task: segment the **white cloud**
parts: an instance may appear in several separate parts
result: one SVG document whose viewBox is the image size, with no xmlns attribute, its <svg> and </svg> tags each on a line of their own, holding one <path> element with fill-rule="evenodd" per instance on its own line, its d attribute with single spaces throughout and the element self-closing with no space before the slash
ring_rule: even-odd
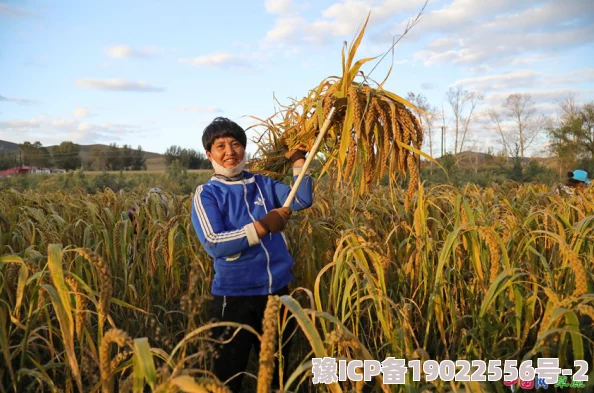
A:
<svg viewBox="0 0 594 393">
<path fill-rule="evenodd" d="M 291 11 L 294 5 L 293 6 L 292 0 L 265 0 L 265 5 L 266 11 L 270 13 L 285 14 Z"/>
<path fill-rule="evenodd" d="M 594 82 L 594 68 L 587 68 L 560 74 L 554 74 L 539 72 L 532 70 L 519 70 L 515 71 L 470 78 L 461 79 L 455 82 L 454 85 L 460 85 L 467 89 L 481 91 L 485 92 L 497 90 L 509 90 L 518 88 L 549 87 L 573 85 L 577 85 L 586 82 Z"/>
<path fill-rule="evenodd" d="M 218 113 L 223 112 L 221 108 L 210 106 L 206 107 L 194 106 L 181 106 L 183 107 L 178 107 L 174 108 L 175 110 L 180 111 L 186 112 L 203 113 Z"/>
<path fill-rule="evenodd" d="M 543 74 L 532 70 L 520 70 L 512 72 L 483 76 L 471 78 L 461 79 L 455 82 L 454 85 L 460 85 L 467 89 L 472 90 L 484 91 L 495 90 L 510 89 L 520 87 L 529 87 L 534 85 L 535 83 Z"/>
<path fill-rule="evenodd" d="M 93 116 L 93 115 L 91 107 L 82 107 L 78 106 L 73 112 L 74 117 L 78 119 L 82 119 L 87 118 Z"/>
<path fill-rule="evenodd" d="M 108 56 L 111 58 L 149 58 L 154 57 L 159 54 L 164 51 L 160 48 L 150 46 L 140 49 L 134 49 L 127 45 L 114 45 L 107 49 Z"/>
<path fill-rule="evenodd" d="M 563 51 L 592 43 L 591 38 L 594 34 L 594 2 L 584 1 L 563 2 L 550 0 L 536 4 L 527 2 L 514 2 L 507 0 L 487 2 L 464 0 L 456 0 L 442 8 L 426 13 L 417 29 L 413 29 L 411 36 L 415 38 L 428 37 L 432 38 L 425 48 L 416 52 L 415 57 L 425 62 L 427 66 L 443 63 L 464 64 L 489 64 L 497 66 L 513 65 L 550 60 Z"/>
<path fill-rule="evenodd" d="M 485 105 L 492 106 L 498 106 L 505 102 L 508 96 L 513 93 L 526 94 L 530 95 L 534 102 L 539 105 L 554 104 L 565 97 L 570 95 L 574 95 L 578 101 L 579 101 L 589 96 L 594 92 L 591 90 L 584 90 L 568 88 L 558 88 L 560 89 L 542 90 L 531 90 L 509 91 L 495 92 L 485 95 Z"/>
<path fill-rule="evenodd" d="M 39 128 L 41 123 L 41 119 L 22 120 L 16 119 L 17 120 L 0 121 L 0 130 L 5 131 L 24 131 L 28 130 L 32 128 Z"/>
<path fill-rule="evenodd" d="M 62 119 L 58 120 L 54 120 L 48 123 L 53 127 L 59 129 L 70 129 L 76 126 L 76 122 L 74 120 L 66 119 L 68 120 Z"/>
<path fill-rule="evenodd" d="M 114 91 L 125 91 L 148 92 L 160 92 L 165 90 L 165 88 L 153 86 L 143 81 L 136 82 L 119 79 L 115 79 L 99 80 L 82 78 L 77 80 L 76 83 L 79 87 L 94 89 Z"/>
<path fill-rule="evenodd" d="M 0 95 L 0 102 L 12 102 L 16 103 L 20 105 L 33 105 L 38 104 L 38 102 L 34 100 L 20 98 L 18 97 L 7 97 Z"/>
<path fill-rule="evenodd" d="M 511 61 L 510 65 L 518 65 L 534 63 L 543 63 L 552 62 L 560 60 L 561 56 L 543 54 L 539 53 L 534 54 L 529 56 L 516 58 Z"/>
<path fill-rule="evenodd" d="M 266 33 L 266 40 L 271 41 L 286 41 L 290 42 L 299 40 L 299 37 L 302 33 L 306 24 L 304 19 L 300 17 L 283 17 L 276 20 L 274 28 L 273 28 Z"/>
<path fill-rule="evenodd" d="M 35 15 L 36 13 L 32 11 L 21 8 L 11 6 L 7 4 L 1 3 L 0 4 L 0 16 L 19 17 Z"/>
<path fill-rule="evenodd" d="M 88 123 L 80 123 L 77 129 L 82 132 L 87 132 L 92 130 L 96 127 Z"/>
<path fill-rule="evenodd" d="M 71 119 L 41 116 L 30 120 L 16 119 L 4 121 L 0 121 L 0 139 L 7 139 L 13 141 L 17 139 L 21 141 L 30 140 L 39 140 L 45 145 L 55 144 L 67 140 L 82 144 L 101 143 L 107 143 L 122 140 L 129 134 L 141 134 L 151 130 L 144 126 L 106 122 L 94 124 Z M 19 134 L 15 134 L 18 130 Z"/>
<path fill-rule="evenodd" d="M 185 64 L 189 64 L 193 66 L 206 66 L 218 68 L 232 67 L 247 68 L 251 68 L 251 67 L 246 57 L 238 55 L 234 55 L 227 52 L 219 52 L 213 54 L 197 57 L 192 59 L 188 58 L 180 58 L 178 62 Z"/>
<path fill-rule="evenodd" d="M 370 10 L 371 14 L 367 29 L 368 31 L 392 19 L 397 15 L 404 14 L 408 17 L 411 10 L 421 7 L 425 0 L 412 0 L 408 1 L 394 0 L 382 0 L 376 1 L 364 0 L 344 0 L 331 5 L 322 11 L 320 16 L 312 20 L 307 20 L 297 13 L 282 13 L 280 17 L 276 19 L 274 27 L 267 32 L 263 42 L 264 46 L 271 43 L 286 44 L 323 44 L 330 41 L 332 37 L 352 37 L 363 24 Z M 392 40 L 392 34 L 388 39 Z"/>
</svg>

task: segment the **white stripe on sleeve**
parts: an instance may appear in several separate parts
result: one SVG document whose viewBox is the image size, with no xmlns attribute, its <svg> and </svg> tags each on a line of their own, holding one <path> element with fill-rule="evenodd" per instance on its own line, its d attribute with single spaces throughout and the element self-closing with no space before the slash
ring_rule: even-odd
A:
<svg viewBox="0 0 594 393">
<path fill-rule="evenodd" d="M 213 230 L 201 201 L 200 195 L 203 189 L 203 186 L 199 186 L 194 197 L 194 202 L 195 210 L 201 226 L 205 235 L 206 240 L 212 243 L 218 243 L 240 239 L 247 236 L 245 227 L 237 230 L 227 232 L 223 234 L 216 234 Z"/>
</svg>

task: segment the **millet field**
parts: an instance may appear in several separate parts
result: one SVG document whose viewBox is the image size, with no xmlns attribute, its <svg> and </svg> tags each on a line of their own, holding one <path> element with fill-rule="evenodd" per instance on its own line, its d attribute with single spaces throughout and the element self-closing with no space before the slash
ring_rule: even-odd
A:
<svg viewBox="0 0 594 393">
<path fill-rule="evenodd" d="M 559 357 L 561 367 L 572 367 L 574 359 L 585 359 L 592 365 L 594 305 L 591 274 L 594 269 L 594 191 L 590 189 L 569 199 L 544 186 L 508 183 L 483 189 L 471 186 L 460 189 L 445 185 L 420 188 L 405 211 L 405 189 L 380 187 L 359 199 L 319 184 L 313 207 L 294 214 L 285 232 L 295 263 L 291 297 L 270 298 L 266 314 L 259 362 L 255 356 L 249 365 L 248 391 L 269 392 L 272 357 L 278 348 L 278 335 L 288 318 L 296 318 L 299 327 L 285 391 L 363 391 L 368 388 L 386 392 L 457 391 L 504 392 L 503 382 L 413 382 L 408 374 L 406 385 L 381 385 L 381 378 L 364 388 L 363 383 L 342 382 L 329 385 L 311 384 L 311 358 L 329 356 L 348 359 L 384 359 L 390 356 L 404 359 L 535 360 L 540 357 Z M 123 212 L 140 201 L 146 190 L 139 187 L 127 192 L 87 194 L 83 189 L 45 193 L 4 189 L 0 195 L 0 384 L 2 392 L 79 392 L 145 391 L 226 392 L 208 371 L 217 347 L 206 316 L 213 270 L 211 261 L 200 244 L 190 221 L 191 195 L 168 194 L 167 211 L 156 196 L 139 206 L 133 223 Z"/>
</svg>

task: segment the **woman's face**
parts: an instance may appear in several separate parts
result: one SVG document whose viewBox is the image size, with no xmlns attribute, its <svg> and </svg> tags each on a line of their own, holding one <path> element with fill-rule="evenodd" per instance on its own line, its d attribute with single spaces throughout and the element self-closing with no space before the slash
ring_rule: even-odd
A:
<svg viewBox="0 0 594 393">
<path fill-rule="evenodd" d="M 211 160 L 213 160 L 218 164 L 226 168 L 232 168 L 238 165 L 244 159 L 245 150 L 241 143 L 232 137 L 225 137 L 221 138 L 217 138 L 212 145 L 211 150 L 206 152 L 207 157 Z"/>
</svg>

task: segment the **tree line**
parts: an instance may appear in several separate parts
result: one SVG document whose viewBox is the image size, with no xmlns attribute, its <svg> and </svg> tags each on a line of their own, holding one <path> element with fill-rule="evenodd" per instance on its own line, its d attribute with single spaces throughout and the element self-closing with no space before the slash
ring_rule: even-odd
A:
<svg viewBox="0 0 594 393">
<path fill-rule="evenodd" d="M 425 95 L 409 92 L 406 98 L 418 108 L 415 112 L 425 135 L 425 149 L 432 156 L 438 153 L 442 157 L 448 153 L 457 158 L 464 151 L 481 151 L 493 141 L 501 146 L 501 155 L 524 163 L 529 150 L 541 145 L 540 153 L 546 153 L 556 158 L 559 173 L 579 167 L 590 173 L 594 173 L 594 101 L 579 103 L 572 93 L 556 103 L 556 116 L 547 116 L 539 110 L 531 95 L 515 93 L 491 102 L 489 109 L 481 109 L 486 97 L 482 93 L 465 89 L 461 85 L 449 89 L 445 95 L 445 104 L 452 113 L 447 122 L 443 103 L 440 109 L 430 103 Z M 437 145 L 441 146 L 441 152 L 435 151 Z"/>
<path fill-rule="evenodd" d="M 88 170 L 109 170 L 113 171 L 124 170 L 146 170 L 146 158 L 141 146 L 135 149 L 128 145 L 119 146 L 113 142 L 106 151 L 94 147 L 88 154 L 88 159 L 84 160 L 81 156 L 80 146 L 70 141 L 64 141 L 50 150 L 37 141 L 33 143 L 27 142 L 18 145 L 18 151 L 0 151 L 0 170 L 7 169 L 18 166 L 32 166 L 46 168 L 54 168 L 68 170 L 73 170 L 81 168 Z"/>
<path fill-rule="evenodd" d="M 45 168 L 55 168 L 67 170 L 83 169 L 100 171 L 105 170 L 111 171 L 128 170 L 146 170 L 146 158 L 141 146 L 135 149 L 125 144 L 120 147 L 113 142 L 107 149 L 94 148 L 89 151 L 87 160 L 83 160 L 80 153 L 80 145 L 66 141 L 50 150 L 37 141 L 33 143 L 27 142 L 18 145 L 19 151 L 0 151 L 0 170 L 6 169 L 18 166 L 33 166 Z M 187 169 L 211 169 L 211 164 L 204 154 L 193 149 L 183 148 L 173 144 L 164 152 L 165 164 L 169 166 L 178 160 L 180 166 Z"/>
<path fill-rule="evenodd" d="M 146 170 L 146 158 L 141 146 L 138 146 L 135 150 L 132 146 L 125 144 L 121 147 L 114 143 L 109 145 L 108 150 L 102 150 L 95 148 L 90 151 L 85 169 L 90 170 L 126 171 L 133 171 Z"/>
<path fill-rule="evenodd" d="M 177 160 L 181 166 L 187 169 L 210 169 L 211 167 L 210 162 L 204 154 L 193 149 L 187 149 L 176 145 L 172 145 L 166 150 L 164 155 L 167 167 L 174 163 L 173 162 Z"/>
</svg>

